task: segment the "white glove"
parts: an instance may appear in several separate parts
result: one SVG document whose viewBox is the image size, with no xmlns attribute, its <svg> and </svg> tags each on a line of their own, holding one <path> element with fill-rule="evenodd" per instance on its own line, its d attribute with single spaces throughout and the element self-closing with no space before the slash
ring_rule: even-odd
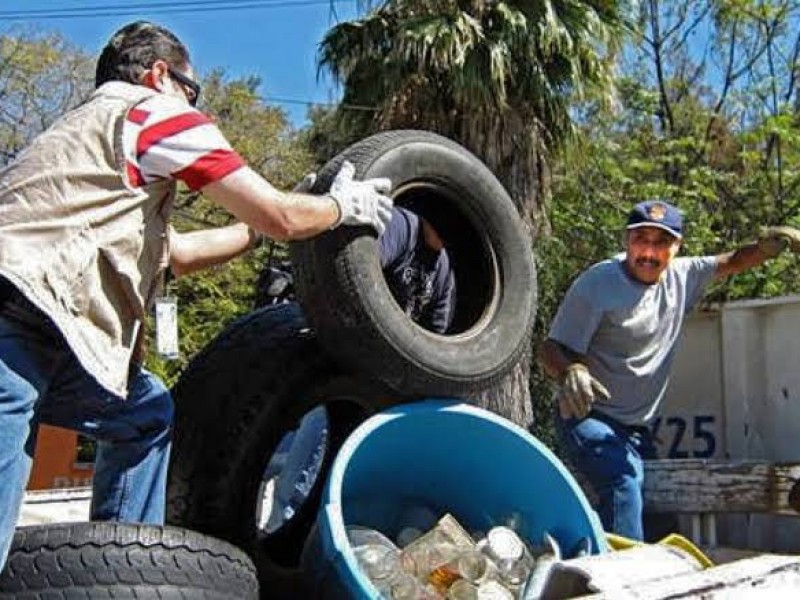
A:
<svg viewBox="0 0 800 600">
<path fill-rule="evenodd" d="M 391 189 L 391 181 L 387 178 L 378 178 L 359 181 L 354 181 L 355 167 L 348 161 L 344 161 L 330 188 L 329 194 L 336 203 L 339 209 L 339 217 L 332 228 L 342 225 L 370 225 L 381 235 L 391 219 L 393 202 L 391 198 L 386 195 Z"/>
<path fill-rule="evenodd" d="M 562 418 L 566 419 L 572 417 L 581 419 L 588 415 L 593 404 L 599 396 L 606 400 L 611 399 L 608 391 L 598 380 L 593 377 L 586 366 L 581 363 L 574 363 L 568 367 L 563 381 L 561 397 L 559 403 L 559 408 Z"/>
</svg>

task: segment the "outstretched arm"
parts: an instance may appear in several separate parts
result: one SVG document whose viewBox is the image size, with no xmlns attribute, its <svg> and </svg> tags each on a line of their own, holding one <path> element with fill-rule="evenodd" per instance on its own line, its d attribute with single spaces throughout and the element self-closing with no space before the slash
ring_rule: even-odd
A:
<svg viewBox="0 0 800 600">
<path fill-rule="evenodd" d="M 717 255 L 717 269 L 714 277 L 722 278 L 737 274 L 761 265 L 772 257 L 759 248 L 758 243 L 753 243 L 741 247 L 733 251 Z"/>
<path fill-rule="evenodd" d="M 717 277 L 725 277 L 737 274 L 752 268 L 759 266 L 768 260 L 777 256 L 786 249 L 790 249 L 794 252 L 800 252 L 800 230 L 786 226 L 767 227 L 761 231 L 758 241 L 741 247 L 734 251 L 722 254 L 717 256 Z"/>
<path fill-rule="evenodd" d="M 365 225 L 373 227 L 380 236 L 391 218 L 392 201 L 388 195 L 392 183 L 386 178 L 354 180 L 355 167 L 345 160 L 333 181 L 327 194 L 318 196 L 295 192 L 280 192 L 249 167 L 242 167 L 224 177 L 205 186 L 202 191 L 214 201 L 223 206 L 240 220 L 273 239 L 283 241 L 307 239 L 339 225 Z"/>
<path fill-rule="evenodd" d="M 243 222 L 228 226 L 183 233 L 179 233 L 170 228 L 170 269 L 177 278 L 197 271 L 224 263 L 236 257 L 255 246 L 261 236 Z"/>
<path fill-rule="evenodd" d="M 331 196 L 315 196 L 303 193 L 283 192 L 277 189 L 249 167 L 243 167 L 221 179 L 205 186 L 202 192 L 214 201 L 223 206 L 240 220 L 273 239 L 283 241 L 305 239 L 326 231 L 336 224 L 339 218 L 339 210 L 336 203 Z"/>
</svg>

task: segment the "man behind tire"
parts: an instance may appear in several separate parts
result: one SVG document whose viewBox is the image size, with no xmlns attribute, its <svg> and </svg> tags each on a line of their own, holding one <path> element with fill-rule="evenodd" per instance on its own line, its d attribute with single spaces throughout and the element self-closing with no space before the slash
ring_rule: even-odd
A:
<svg viewBox="0 0 800 600">
<path fill-rule="evenodd" d="M 379 259 L 387 285 L 397 304 L 412 321 L 431 331 L 441 334 L 446 333 L 453 321 L 456 295 L 455 279 L 446 247 L 438 232 L 428 220 L 411 210 L 398 206 L 393 206 L 388 224 L 378 240 Z M 288 261 L 284 261 L 276 267 L 269 263 L 260 274 L 257 284 L 255 308 L 295 300 L 292 266 Z M 293 189 L 298 192 L 309 192 L 316 180 L 316 173 L 308 173 Z"/>
<path fill-rule="evenodd" d="M 600 518 L 606 530 L 635 539 L 643 539 L 642 514 L 642 459 L 655 458 L 655 452 L 647 425 L 656 412 L 666 389 L 677 341 L 684 317 L 702 296 L 704 288 L 715 277 L 726 277 L 753 268 L 778 255 L 788 245 L 796 252 L 800 251 L 800 231 L 786 227 L 766 228 L 757 242 L 718 256 L 676 258 L 683 237 L 682 216 L 676 207 L 661 201 L 637 203 L 628 216 L 625 254 L 591 266 L 576 279 L 563 299 L 539 356 L 545 371 L 561 384 L 555 428 L 572 464 L 587 477 L 598 497 Z"/>
<path fill-rule="evenodd" d="M 91 518 L 161 524 L 164 518 L 165 486 L 173 408 L 169 392 L 159 380 L 141 367 L 143 320 L 157 293 L 167 264 L 177 276 L 226 261 L 251 247 L 260 234 L 283 240 L 304 239 L 340 225 L 367 225 L 381 233 L 390 217 L 389 180 L 353 181 L 354 167 L 346 162 L 325 196 L 280 192 L 245 164 L 208 117 L 194 108 L 200 92 L 185 46 L 169 31 L 152 23 L 136 22 L 119 29 L 103 50 L 96 65 L 96 91 L 85 104 L 68 113 L 42 134 L 0 176 L 0 278 L 6 291 L 0 311 L 0 568 L 4 563 L 30 469 L 38 423 L 48 423 L 77 430 L 98 440 Z M 178 180 L 230 211 L 241 223 L 223 228 L 180 235 L 167 226 Z"/>
<path fill-rule="evenodd" d="M 441 334 L 446 333 L 452 323 L 455 299 L 455 280 L 447 251 L 441 238 L 430 222 L 413 212 L 401 207 L 393 207 L 391 219 L 385 232 L 379 237 L 379 250 L 381 266 L 389 288 L 397 303 L 410 319 L 429 330 Z"/>
</svg>

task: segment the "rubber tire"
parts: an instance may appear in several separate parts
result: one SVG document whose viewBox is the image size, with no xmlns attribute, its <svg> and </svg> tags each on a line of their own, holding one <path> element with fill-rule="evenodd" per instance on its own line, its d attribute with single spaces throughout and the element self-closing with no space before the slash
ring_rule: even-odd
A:
<svg viewBox="0 0 800 600">
<path fill-rule="evenodd" d="M 312 192 L 327 192 L 344 159 L 354 164 L 357 178 L 390 177 L 395 202 L 427 217 L 445 241 L 455 273 L 457 292 L 455 321 L 447 335 L 436 335 L 418 326 L 408 319 L 393 299 L 380 269 L 376 233 L 369 227 L 340 227 L 315 238 L 289 244 L 298 296 L 320 338 L 321 345 L 336 359 L 386 383 L 402 394 L 464 396 L 489 389 L 512 369 L 529 345 L 536 309 L 536 278 L 530 240 L 512 202 L 502 185 L 481 161 L 458 144 L 430 132 L 402 130 L 376 134 L 346 149 L 325 165 L 319 173 Z"/>
<path fill-rule="evenodd" d="M 325 481 L 335 454 L 349 433 L 369 415 L 400 401 L 383 386 L 371 381 L 350 379 L 324 356 L 297 303 L 263 308 L 233 323 L 189 365 L 172 391 L 176 405 L 176 424 L 168 486 L 168 521 L 228 540 L 245 550 L 256 564 L 263 598 L 301 598 L 306 580 L 299 565 L 301 552 L 316 518 Z M 293 518 L 269 536 L 258 531 L 255 518 L 262 475 L 275 448 L 287 432 L 295 428 L 303 415 L 320 404 L 326 404 L 329 426 L 328 447 L 314 487 Z"/>
<path fill-rule="evenodd" d="M 259 597 L 255 566 L 243 552 L 226 542 L 180 528 L 104 522 L 82 522 L 51 525 L 39 525 L 18 528 L 14 536 L 6 566 L 0 577 L 0 597 L 21 600 L 68 598 L 200 598 L 224 600 L 251 600 Z"/>
</svg>

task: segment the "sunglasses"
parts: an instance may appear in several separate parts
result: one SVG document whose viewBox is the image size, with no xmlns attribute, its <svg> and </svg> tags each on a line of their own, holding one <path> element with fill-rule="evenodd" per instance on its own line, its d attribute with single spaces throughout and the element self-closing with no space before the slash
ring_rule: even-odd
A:
<svg viewBox="0 0 800 600">
<path fill-rule="evenodd" d="M 169 67 L 168 72 L 173 79 L 183 86 L 189 103 L 193 108 L 197 104 L 201 91 L 201 87 L 199 83 L 191 79 L 182 73 Z"/>
</svg>

